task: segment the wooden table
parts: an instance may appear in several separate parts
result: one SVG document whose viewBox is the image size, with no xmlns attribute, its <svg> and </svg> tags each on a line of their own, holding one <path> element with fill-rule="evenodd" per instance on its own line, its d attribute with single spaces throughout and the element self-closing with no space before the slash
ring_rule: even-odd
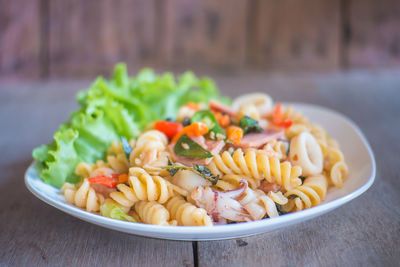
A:
<svg viewBox="0 0 400 267">
<path fill-rule="evenodd" d="M 77 90 L 89 86 L 89 81 L 56 80 L 45 82 L 4 82 L 0 84 L 0 123 L 1 127 L 0 152 L 0 265 L 24 266 L 53 265 L 75 266 L 80 265 L 193 266 L 223 266 L 227 264 L 235 266 L 273 265 L 294 266 L 310 265 L 335 266 L 389 266 L 399 264 L 400 258 L 400 99 L 400 71 L 366 72 L 315 74 L 264 75 L 251 73 L 233 77 L 214 77 L 224 93 L 233 96 L 250 91 L 264 91 L 270 93 L 275 99 L 313 103 L 338 110 L 356 122 L 365 133 L 375 153 L 377 162 L 377 176 L 374 185 L 364 194 L 355 200 L 329 213 L 312 220 L 271 233 L 234 240 L 207 242 L 185 242 L 158 240 L 134 236 L 102 228 L 85 222 L 68 215 L 44 203 L 28 192 L 23 181 L 24 172 L 31 161 L 31 150 L 36 146 L 49 141 L 59 124 L 68 118 L 68 114 L 76 108 L 74 97 Z"/>
</svg>

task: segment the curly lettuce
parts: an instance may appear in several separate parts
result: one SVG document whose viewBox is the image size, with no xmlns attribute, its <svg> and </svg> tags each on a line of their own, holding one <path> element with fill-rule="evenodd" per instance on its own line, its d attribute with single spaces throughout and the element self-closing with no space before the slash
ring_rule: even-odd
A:
<svg viewBox="0 0 400 267">
<path fill-rule="evenodd" d="M 206 103 L 211 99 L 219 99 L 225 102 L 230 100 L 220 98 L 218 88 L 210 78 L 197 78 L 192 72 L 186 72 L 176 79 L 172 73 L 166 73 L 158 76 L 152 69 L 145 69 L 139 72 L 136 77 L 128 77 L 126 64 L 118 63 L 115 68 L 112 77 L 108 80 L 98 77 L 88 89 L 78 93 L 77 100 L 80 106 L 79 110 L 71 114 L 69 121 L 65 123 L 57 130 L 51 143 L 34 149 L 32 154 L 34 159 L 38 161 L 39 176 L 45 182 L 59 188 L 66 182 L 75 183 L 81 181 L 74 173 L 75 166 L 80 162 L 94 162 L 99 159 L 104 159 L 106 151 L 112 141 L 119 140 L 121 136 L 128 139 L 136 137 L 150 122 L 168 117 L 175 117 L 179 107 L 187 102 Z"/>
</svg>

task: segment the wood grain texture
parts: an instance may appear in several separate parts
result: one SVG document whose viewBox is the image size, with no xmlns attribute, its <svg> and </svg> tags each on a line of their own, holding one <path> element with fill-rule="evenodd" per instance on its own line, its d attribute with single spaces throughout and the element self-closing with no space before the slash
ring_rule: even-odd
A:
<svg viewBox="0 0 400 267">
<path fill-rule="evenodd" d="M 30 153 L 33 147 L 48 141 L 60 123 L 67 119 L 68 113 L 77 108 L 74 99 L 75 92 L 88 86 L 90 82 L 60 81 L 29 83 L 0 83 L 0 124 L 8 126 L 2 128 L 0 147 L 3 155 L 0 159 L 1 174 L 0 181 L 0 265 L 22 266 L 27 265 L 37 266 L 51 265 L 83 266 L 96 265 L 182 266 L 198 263 L 198 266 L 253 266 L 257 264 L 263 266 L 288 266 L 292 265 L 323 266 L 396 266 L 400 260 L 400 175 L 399 157 L 400 145 L 400 124 L 396 123 L 400 115 L 400 97 L 397 91 L 400 85 L 400 71 L 384 72 L 372 71 L 315 75 L 298 74 L 286 75 L 265 75 L 261 73 L 231 76 L 213 76 L 225 94 L 236 96 L 250 91 L 263 91 L 282 101 L 296 101 L 316 104 L 340 111 L 358 124 L 370 142 L 377 160 L 377 177 L 375 183 L 365 194 L 345 205 L 327 214 L 306 222 L 270 233 L 236 240 L 197 243 L 197 254 L 192 255 L 192 243 L 165 241 L 137 237 L 105 229 L 76 219 L 43 203 L 27 191 L 23 183 L 23 173 L 31 160 Z"/>
<path fill-rule="evenodd" d="M 16 0 L 11 1 L 1 0 L 0 5 L 0 76 L 6 76 L 9 78 L 23 77 L 30 78 L 37 78 L 40 74 L 40 63 L 39 59 L 40 51 L 40 11 L 39 13 L 40 4 L 39 0 L 26 1 Z"/>
<path fill-rule="evenodd" d="M 193 66 L 208 66 L 215 69 L 226 70 L 236 69 L 242 67 L 246 60 L 246 33 L 248 1 L 234 0 L 228 0 L 216 1 L 210 0 L 202 1 L 180 0 L 163 1 L 160 7 L 162 12 L 162 23 L 159 31 L 160 39 L 159 43 L 160 51 L 160 55 L 164 65 L 168 67 L 183 68 L 193 68 Z"/>
<path fill-rule="evenodd" d="M 253 2 L 250 27 L 250 43 L 249 52 L 250 64 L 254 65 L 261 69 L 286 70 L 327 69 L 335 69 L 339 67 L 340 23 L 340 13 L 339 0 L 305 0 L 295 1 L 285 0 L 281 1 L 269 0 Z"/>
<path fill-rule="evenodd" d="M 374 1 L 372 0 L 352 0 L 348 2 L 349 8 L 349 34 L 348 55 L 349 67 L 387 67 L 400 67 L 400 2 L 395 0 Z"/>
<path fill-rule="evenodd" d="M 152 66 L 155 58 L 155 12 L 154 1 L 129 0 L 113 1 L 106 0 L 96 1 L 83 1 L 75 0 L 70 1 L 56 0 L 50 2 L 49 56 L 50 60 L 50 76 L 66 76 L 85 77 L 108 72 L 116 62 L 125 61 L 131 69 L 146 66 Z"/>
</svg>

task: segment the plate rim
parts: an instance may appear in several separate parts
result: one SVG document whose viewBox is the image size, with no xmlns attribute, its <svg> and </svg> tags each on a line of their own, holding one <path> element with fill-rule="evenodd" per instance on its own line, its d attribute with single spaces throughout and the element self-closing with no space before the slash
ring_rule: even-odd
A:
<svg viewBox="0 0 400 267">
<path fill-rule="evenodd" d="M 323 214 L 341 206 L 346 203 L 358 197 L 369 189 L 373 183 L 376 177 L 376 164 L 373 151 L 367 139 L 356 123 L 344 115 L 334 110 L 321 106 L 312 104 L 296 102 L 285 102 L 284 104 L 309 107 L 323 110 L 333 114 L 339 117 L 348 124 L 357 133 L 367 150 L 371 165 L 371 174 L 367 181 L 361 186 L 350 193 L 338 198 L 311 208 L 303 210 L 298 212 L 286 214 L 275 218 L 242 223 L 212 226 L 163 226 L 129 222 L 117 220 L 88 212 L 84 210 L 67 203 L 62 202 L 38 191 L 34 187 L 31 183 L 30 173 L 34 167 L 35 161 L 31 163 L 25 172 L 24 179 L 26 187 L 31 193 L 44 202 L 68 214 L 83 220 L 103 227 L 136 235 L 155 238 L 174 240 L 190 240 L 194 241 L 205 240 L 218 240 L 229 239 L 259 234 L 267 231 L 263 231 L 263 227 L 267 229 L 271 227 L 273 230 L 293 224 L 299 220 L 304 221 Z M 229 237 L 223 237 L 209 238 L 212 234 L 225 235 L 229 235 Z M 241 235 L 240 233 L 247 230 L 251 233 Z M 182 236 L 191 236 L 191 237 L 182 238 Z M 165 237 L 166 232 L 170 237 Z M 235 231 L 239 234 L 234 235 Z M 175 234 L 179 236 L 172 237 Z M 45 184 L 42 180 L 39 181 Z"/>
</svg>

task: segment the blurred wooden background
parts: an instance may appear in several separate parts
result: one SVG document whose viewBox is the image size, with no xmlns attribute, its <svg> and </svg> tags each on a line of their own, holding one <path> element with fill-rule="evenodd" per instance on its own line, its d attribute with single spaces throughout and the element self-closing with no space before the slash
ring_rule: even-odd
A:
<svg viewBox="0 0 400 267">
<path fill-rule="evenodd" d="M 244 70 L 279 71 L 312 71 L 363 68 L 388 68 L 400 66 L 400 0 L 256 0 L 252 1 L 238 0 L 90 0 L 86 1 L 74 0 L 0 0 L 0 77 L 45 79 L 51 77 L 92 77 L 98 74 L 108 73 L 116 62 L 125 60 L 132 71 L 147 66 L 162 70 L 204 69 L 228 73 L 234 73 Z"/>
</svg>

